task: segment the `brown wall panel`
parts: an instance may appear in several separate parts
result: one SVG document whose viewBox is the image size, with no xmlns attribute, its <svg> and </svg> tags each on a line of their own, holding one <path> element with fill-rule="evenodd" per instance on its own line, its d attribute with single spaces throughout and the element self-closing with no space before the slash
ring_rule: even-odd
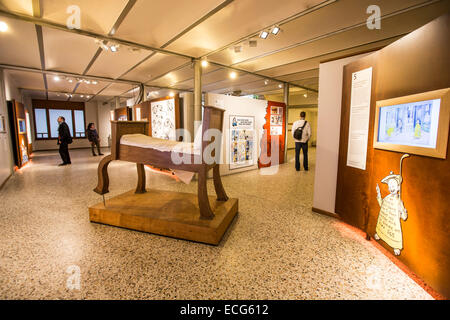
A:
<svg viewBox="0 0 450 320">
<path fill-rule="evenodd" d="M 370 236 L 374 235 L 380 208 L 376 199 L 376 186 L 378 182 L 383 197 L 388 194 L 387 186 L 381 183 L 382 179 L 392 171 L 399 174 L 399 161 L 402 153 L 373 149 L 373 129 L 375 114 L 375 105 L 377 100 L 382 100 L 450 87 L 450 47 L 448 39 L 450 28 L 450 18 L 448 13 L 374 54 L 347 65 L 344 69 L 343 102 L 342 107 L 340 150 L 336 204 L 336 212 L 348 223 L 367 231 Z M 404 247 L 398 259 L 433 288 L 445 296 L 450 298 L 450 241 L 449 195 L 450 185 L 450 155 L 447 147 L 447 159 L 442 159 L 413 155 L 403 161 L 403 170 L 402 199 L 408 212 L 408 220 L 401 221 Z M 346 167 L 351 86 L 351 73 L 371 66 L 374 67 L 367 163 L 366 171 Z M 380 239 L 379 243 L 392 252 L 389 246 Z"/>
</svg>

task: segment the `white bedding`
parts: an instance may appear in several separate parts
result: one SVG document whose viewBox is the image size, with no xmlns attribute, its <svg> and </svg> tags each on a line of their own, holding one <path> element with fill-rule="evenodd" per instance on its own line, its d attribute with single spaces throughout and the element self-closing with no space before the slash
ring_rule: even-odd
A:
<svg viewBox="0 0 450 320">
<path fill-rule="evenodd" d="M 121 136 L 120 144 L 125 145 L 157 150 L 163 152 L 178 152 L 190 154 L 201 155 L 201 148 L 197 147 L 195 143 L 183 142 L 179 142 L 170 140 L 155 138 L 142 134 L 129 134 Z"/>
</svg>

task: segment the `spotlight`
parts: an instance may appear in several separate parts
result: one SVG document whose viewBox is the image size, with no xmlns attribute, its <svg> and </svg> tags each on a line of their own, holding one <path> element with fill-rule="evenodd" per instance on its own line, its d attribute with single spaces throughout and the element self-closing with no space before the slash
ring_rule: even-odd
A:
<svg viewBox="0 0 450 320">
<path fill-rule="evenodd" d="M 170 97 L 174 97 L 175 94 L 172 92 L 170 92 L 169 95 Z"/>
<path fill-rule="evenodd" d="M 88 95 L 85 97 L 89 99 L 91 97 Z"/>
<path fill-rule="evenodd" d="M 105 42 L 100 42 L 100 46 L 103 50 L 108 51 L 109 49 L 109 47 L 108 46 L 103 43 Z"/>
<path fill-rule="evenodd" d="M 68 79 L 68 81 L 69 83 L 73 83 L 73 79 Z"/>
<path fill-rule="evenodd" d="M 77 82 L 79 83 L 83 82 L 83 79 L 77 78 Z"/>
<path fill-rule="evenodd" d="M 278 84 L 278 86 L 279 88 L 283 88 L 283 84 Z"/>
<path fill-rule="evenodd" d="M 1 21 L 0 22 L 0 32 L 6 32 L 8 30 L 8 26 L 5 22 Z"/>
<path fill-rule="evenodd" d="M 115 52 L 114 53 L 118 51 L 118 49 L 119 45 L 114 45 L 116 44 L 110 46 L 110 48 L 111 52 Z"/>
<path fill-rule="evenodd" d="M 265 39 L 268 37 L 269 33 L 266 31 L 262 31 L 259 35 L 260 38 Z"/>
<path fill-rule="evenodd" d="M 58 76 L 54 76 L 54 81 L 58 82 L 59 80 L 60 82 L 60 77 Z"/>
<path fill-rule="evenodd" d="M 272 28 L 271 33 L 275 35 L 277 35 L 279 33 L 280 29 L 280 28 L 276 26 Z"/>
<path fill-rule="evenodd" d="M 205 59 L 204 58 L 201 62 L 201 66 L 203 67 L 207 67 L 209 64 L 207 60 Z"/>
<path fill-rule="evenodd" d="M 91 82 L 93 83 L 92 84 L 96 85 L 97 84 L 99 83 L 95 80 Z"/>
<path fill-rule="evenodd" d="M 87 84 L 90 84 L 92 82 L 89 80 L 85 80 L 83 81 Z"/>
<path fill-rule="evenodd" d="M 229 77 L 232 79 L 235 79 L 237 77 L 237 73 L 233 71 L 229 73 Z"/>
<path fill-rule="evenodd" d="M 268 85 L 269 81 L 267 78 L 265 81 L 264 79 L 264 84 L 267 85 Z"/>
<path fill-rule="evenodd" d="M 306 92 L 303 96 L 306 98 L 308 97 L 308 96 Z"/>
</svg>

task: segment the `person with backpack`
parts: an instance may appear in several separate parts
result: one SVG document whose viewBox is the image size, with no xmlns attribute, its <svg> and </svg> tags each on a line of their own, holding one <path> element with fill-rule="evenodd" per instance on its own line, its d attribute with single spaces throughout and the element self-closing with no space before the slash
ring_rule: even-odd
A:
<svg viewBox="0 0 450 320">
<path fill-rule="evenodd" d="M 93 123 L 89 123 L 89 124 L 86 131 L 87 131 L 87 136 L 88 140 L 91 144 L 92 152 L 93 156 L 97 156 L 97 154 L 95 152 L 95 145 L 97 148 L 99 156 L 100 155 L 104 155 L 101 153 L 100 146 L 100 138 L 98 133 L 95 127 L 95 124 Z"/>
<path fill-rule="evenodd" d="M 292 128 L 292 134 L 295 141 L 295 165 L 296 171 L 300 171 L 300 150 L 303 150 L 303 166 L 305 171 L 309 171 L 308 164 L 308 142 L 311 136 L 311 131 L 310 124 L 305 120 L 306 114 L 303 110 L 300 114 L 300 120 L 294 121 Z"/>
<path fill-rule="evenodd" d="M 57 144 L 59 145 L 59 152 L 63 163 L 59 164 L 59 166 L 64 166 L 72 163 L 71 162 L 71 161 L 69 153 L 68 145 L 72 143 L 72 138 L 69 127 L 65 121 L 65 119 L 63 116 L 59 116 L 57 120 L 59 124 L 58 131 L 58 140 Z"/>
</svg>

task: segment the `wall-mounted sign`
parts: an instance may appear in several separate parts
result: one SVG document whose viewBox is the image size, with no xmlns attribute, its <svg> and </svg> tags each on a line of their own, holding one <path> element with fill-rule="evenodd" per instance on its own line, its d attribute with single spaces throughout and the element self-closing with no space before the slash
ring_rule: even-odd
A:
<svg viewBox="0 0 450 320">
<path fill-rule="evenodd" d="M 376 232 L 374 236 L 376 240 L 382 240 L 392 248 L 394 249 L 394 254 L 398 256 L 403 248 L 403 240 L 401 224 L 401 219 L 406 221 L 408 216 L 403 202 L 401 198 L 401 185 L 403 181 L 402 174 L 402 165 L 403 159 L 410 156 L 407 153 L 400 158 L 400 172 L 397 176 L 392 170 L 389 175 L 383 178 L 380 182 L 387 184 L 390 194 L 383 198 L 382 198 L 379 186 L 376 187 L 377 193 L 377 199 L 380 206 L 380 211 L 378 217 L 376 228 Z"/>
<path fill-rule="evenodd" d="M 283 109 L 282 107 L 272 106 L 270 109 L 270 135 L 281 135 L 282 133 L 283 119 Z"/>
<path fill-rule="evenodd" d="M 231 115 L 230 118 L 230 170 L 254 165 L 255 161 L 254 157 L 255 145 L 255 124 L 254 117 L 248 116 L 243 116 Z"/>
<path fill-rule="evenodd" d="M 354 73 L 352 75 L 350 114 L 349 135 L 347 157 L 347 166 L 364 170 L 366 169 L 367 149 L 370 111 L 371 88 L 372 80 L 372 68 L 368 68 Z"/>
<path fill-rule="evenodd" d="M 151 117 L 152 133 L 152 137 L 171 140 L 176 140 L 175 109 L 175 99 L 171 99 L 161 100 L 159 101 L 151 102 Z"/>
</svg>

